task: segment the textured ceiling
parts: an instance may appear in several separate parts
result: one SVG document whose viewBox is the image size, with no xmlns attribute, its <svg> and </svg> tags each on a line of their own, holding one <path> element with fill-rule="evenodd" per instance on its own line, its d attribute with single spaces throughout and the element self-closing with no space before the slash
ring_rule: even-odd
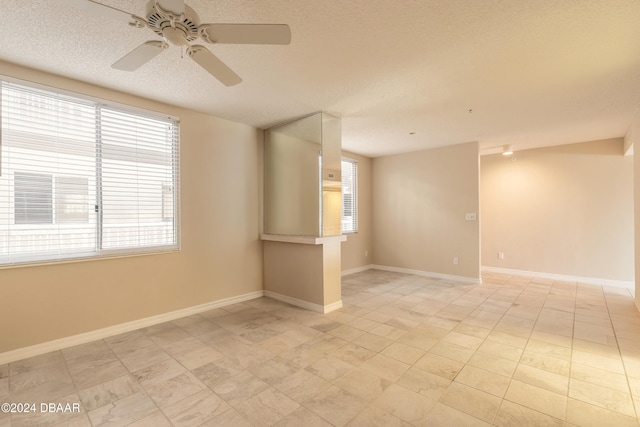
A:
<svg viewBox="0 0 640 427">
<path fill-rule="evenodd" d="M 114 70 L 109 65 L 146 40 L 159 38 L 147 28 L 137 29 L 65 5 L 57 0 L 0 0 L 0 59 L 211 114 L 226 119 L 263 128 L 321 110 L 343 118 L 343 148 L 372 157 L 479 140 L 482 149 L 511 143 L 517 149 L 624 136 L 640 103 L 640 1 L 636 0 L 414 0 L 320 0 L 186 0 L 205 23 L 286 23 L 291 27 L 292 41 L 289 46 L 213 45 L 207 46 L 245 80 L 239 86 L 225 87 L 172 47 L 133 73 Z M 144 17 L 146 0 L 99 0 L 103 3 Z"/>
</svg>

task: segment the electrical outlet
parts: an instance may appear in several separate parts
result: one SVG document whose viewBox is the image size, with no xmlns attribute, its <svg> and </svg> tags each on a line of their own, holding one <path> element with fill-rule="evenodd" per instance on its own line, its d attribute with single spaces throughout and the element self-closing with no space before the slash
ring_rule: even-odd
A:
<svg viewBox="0 0 640 427">
<path fill-rule="evenodd" d="M 453 263 L 454 265 L 458 265 L 459 263 L 459 259 L 458 257 L 454 257 L 453 259 Z"/>
<path fill-rule="evenodd" d="M 504 252 L 498 252 L 498 259 L 503 260 L 504 258 Z"/>
<path fill-rule="evenodd" d="M 365 250 L 364 255 L 366 257 L 368 257 L 368 250 Z"/>
</svg>

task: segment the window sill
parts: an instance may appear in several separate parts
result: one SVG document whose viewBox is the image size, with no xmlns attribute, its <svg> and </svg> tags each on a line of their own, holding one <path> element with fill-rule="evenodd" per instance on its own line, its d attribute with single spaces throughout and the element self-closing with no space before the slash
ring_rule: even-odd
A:
<svg viewBox="0 0 640 427">
<path fill-rule="evenodd" d="M 303 244 L 318 245 L 334 241 L 346 241 L 347 237 L 345 235 L 331 236 L 320 237 L 314 236 L 283 235 L 262 234 L 260 237 L 262 241 L 268 241 Z"/>
</svg>

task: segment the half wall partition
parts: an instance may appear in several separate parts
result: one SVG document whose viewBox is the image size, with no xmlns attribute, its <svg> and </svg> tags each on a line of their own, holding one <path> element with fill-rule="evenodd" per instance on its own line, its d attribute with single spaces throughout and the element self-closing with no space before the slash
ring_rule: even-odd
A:
<svg viewBox="0 0 640 427">
<path fill-rule="evenodd" d="M 341 307 L 340 262 L 340 243 L 345 240 L 340 230 L 342 201 L 341 182 L 341 119 L 323 112 L 319 112 L 295 121 L 265 130 L 264 147 L 264 235 L 264 269 L 265 291 L 268 296 L 316 311 L 325 312 Z"/>
</svg>

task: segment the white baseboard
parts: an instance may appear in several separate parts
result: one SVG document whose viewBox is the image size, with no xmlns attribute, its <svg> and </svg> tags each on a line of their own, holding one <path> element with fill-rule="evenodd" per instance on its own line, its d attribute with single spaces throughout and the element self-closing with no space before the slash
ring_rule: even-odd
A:
<svg viewBox="0 0 640 427">
<path fill-rule="evenodd" d="M 342 276 L 353 274 L 369 270 L 373 268 L 373 265 L 369 264 L 370 265 L 367 265 L 350 269 L 344 270 L 341 273 Z"/>
<path fill-rule="evenodd" d="M 324 306 L 319 304 L 312 303 L 307 301 L 270 291 L 264 291 L 265 296 L 276 300 L 290 304 L 294 306 L 306 309 L 312 311 L 325 314 L 336 310 L 342 307 L 343 305 L 341 300 Z"/>
<path fill-rule="evenodd" d="M 257 291 L 249 293 L 211 302 L 166 313 L 132 321 L 96 330 L 38 344 L 2 353 L 0 353 L 0 365 L 14 361 L 23 359 L 74 346 L 87 343 L 142 328 L 151 326 L 184 317 L 241 302 L 250 300 L 264 296 L 264 291 Z"/>
<path fill-rule="evenodd" d="M 503 268 L 483 266 L 481 269 L 483 271 L 501 274 L 529 277 L 536 277 L 554 280 L 576 282 L 588 284 L 623 288 L 632 290 L 635 294 L 635 283 L 631 281 L 622 281 L 606 279 L 564 275 L 559 274 L 535 272 Z"/>
<path fill-rule="evenodd" d="M 379 265 L 371 265 L 371 268 L 386 271 L 397 272 L 416 275 L 421 276 L 467 283 L 472 284 L 478 284 L 482 283 L 482 279 L 469 277 L 444 274 L 440 273 L 417 270 L 395 267 Z"/>
</svg>

